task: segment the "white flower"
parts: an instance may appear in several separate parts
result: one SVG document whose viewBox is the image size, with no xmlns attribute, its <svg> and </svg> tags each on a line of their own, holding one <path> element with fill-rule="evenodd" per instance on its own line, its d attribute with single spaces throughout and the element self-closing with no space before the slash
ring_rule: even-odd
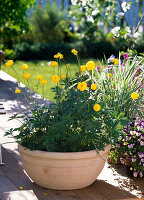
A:
<svg viewBox="0 0 144 200">
<path fill-rule="evenodd" d="M 90 22 L 94 23 L 94 20 L 92 16 L 88 16 L 87 19 L 88 22 Z"/>
<path fill-rule="evenodd" d="M 128 3 L 125 1 L 124 0 L 121 4 L 122 9 L 125 13 L 126 12 L 130 9 L 131 6 L 131 3 L 128 2 Z"/>
<path fill-rule="evenodd" d="M 41 63 L 41 66 L 44 66 L 44 63 Z"/>
<path fill-rule="evenodd" d="M 118 26 L 114 27 L 111 31 L 111 32 L 115 37 L 119 37 L 120 35 L 120 28 L 121 27 Z"/>
<path fill-rule="evenodd" d="M 82 6 L 86 6 L 87 2 L 87 0 L 83 0 L 82 2 Z"/>
<path fill-rule="evenodd" d="M 124 12 L 121 12 L 117 13 L 116 17 L 119 18 L 120 16 L 120 18 L 124 16 Z"/>
<path fill-rule="evenodd" d="M 77 0 L 71 0 L 71 1 L 73 5 L 77 5 Z"/>
<path fill-rule="evenodd" d="M 140 33 L 139 32 L 135 32 L 133 35 L 134 40 L 135 39 L 139 39 L 140 35 Z"/>
<path fill-rule="evenodd" d="M 97 7 L 96 9 L 92 11 L 92 14 L 93 16 L 98 14 L 100 11 Z"/>
<path fill-rule="evenodd" d="M 130 27 L 126 26 L 125 28 L 125 32 L 126 32 L 124 36 L 124 38 L 131 37 L 131 31 Z"/>
</svg>

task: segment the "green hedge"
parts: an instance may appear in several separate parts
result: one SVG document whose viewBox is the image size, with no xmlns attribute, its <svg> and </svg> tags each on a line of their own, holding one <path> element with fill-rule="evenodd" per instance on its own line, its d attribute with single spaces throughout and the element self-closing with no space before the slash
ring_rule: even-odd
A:
<svg viewBox="0 0 144 200">
<path fill-rule="evenodd" d="M 70 53 L 72 51 L 70 50 L 74 48 L 78 51 L 81 58 L 97 58 L 101 59 L 104 58 L 104 54 L 107 58 L 112 54 L 116 56 L 118 56 L 120 51 L 125 51 L 128 49 L 128 45 L 119 41 L 112 42 L 108 41 L 101 40 L 94 43 L 81 41 L 76 42 L 72 43 L 55 44 L 49 43 L 38 43 L 31 45 L 25 42 L 18 44 L 15 45 L 13 50 L 16 56 L 15 59 L 24 60 L 43 60 L 52 59 L 54 54 L 55 54 L 60 51 L 64 55 L 67 60 L 72 60 L 70 59 L 74 56 Z M 135 48 L 139 53 L 144 51 L 144 39 L 143 41 L 138 43 L 135 47 Z"/>
</svg>

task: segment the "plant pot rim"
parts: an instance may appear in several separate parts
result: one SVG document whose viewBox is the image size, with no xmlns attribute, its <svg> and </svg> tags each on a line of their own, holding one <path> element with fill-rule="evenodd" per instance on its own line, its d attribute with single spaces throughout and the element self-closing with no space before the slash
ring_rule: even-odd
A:
<svg viewBox="0 0 144 200">
<path fill-rule="evenodd" d="M 33 151 L 28 148 L 21 146 L 23 145 L 18 144 L 18 147 L 19 151 L 25 154 L 30 155 L 33 157 L 37 157 L 53 159 L 61 159 L 59 160 L 64 159 L 64 160 L 68 159 L 70 160 L 77 159 L 85 159 L 98 156 L 100 155 L 96 152 L 96 150 L 85 151 L 81 152 L 51 152 L 36 150 Z M 101 156 L 106 153 L 104 152 L 107 151 L 109 151 L 111 147 L 111 144 L 110 144 L 105 147 L 105 151 L 100 151 L 99 151 Z"/>
</svg>

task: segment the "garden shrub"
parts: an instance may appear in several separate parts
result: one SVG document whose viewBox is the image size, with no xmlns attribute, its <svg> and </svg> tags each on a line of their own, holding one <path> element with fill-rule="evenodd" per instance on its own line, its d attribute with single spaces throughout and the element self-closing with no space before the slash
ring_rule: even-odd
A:
<svg viewBox="0 0 144 200">
<path fill-rule="evenodd" d="M 106 57 L 110 57 L 110 55 L 114 54 L 118 54 L 118 52 L 116 48 L 114 46 L 112 42 L 108 41 L 100 40 L 102 41 L 92 42 L 94 43 L 88 42 L 85 43 L 87 50 L 87 57 L 99 58 L 103 58 L 105 54 Z"/>
<path fill-rule="evenodd" d="M 37 42 L 51 42 L 56 43 L 64 41 L 65 34 L 64 33 L 64 26 L 62 26 L 62 22 L 67 20 L 64 17 L 64 13 L 59 9 L 57 8 L 55 4 L 47 4 L 43 9 L 39 7 L 39 6 L 35 8 L 29 21 L 30 21 L 30 23 L 33 27 L 33 32 L 34 40 Z"/>
<path fill-rule="evenodd" d="M 128 47 L 126 43 L 120 40 L 113 41 L 101 40 L 93 43 L 81 40 L 71 43 L 57 43 L 59 44 L 48 42 L 40 42 L 32 44 L 26 43 L 28 42 L 23 42 L 15 45 L 13 50 L 16 55 L 16 59 L 27 60 L 33 60 L 37 59 L 44 60 L 50 59 L 52 58 L 54 53 L 60 52 L 64 54 L 66 59 L 71 59 L 71 56 L 68 55 L 72 48 L 73 48 L 77 49 L 81 58 L 94 58 L 103 59 L 105 54 L 106 57 L 110 57 L 110 55 L 115 54 L 113 55 L 118 56 L 120 51 L 124 51 L 129 48 Z M 144 41 L 141 42 L 136 45 L 136 49 L 138 53 L 143 52 L 144 46 Z"/>
</svg>

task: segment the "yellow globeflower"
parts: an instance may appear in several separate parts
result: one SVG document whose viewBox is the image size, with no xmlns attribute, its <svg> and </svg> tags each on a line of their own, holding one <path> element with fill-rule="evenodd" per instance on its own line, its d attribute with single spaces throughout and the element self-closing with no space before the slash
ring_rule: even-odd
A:
<svg viewBox="0 0 144 200">
<path fill-rule="evenodd" d="M 96 90 L 97 88 L 97 84 L 92 84 L 91 87 L 92 90 Z"/>
<path fill-rule="evenodd" d="M 95 66 L 95 63 L 92 61 L 88 61 L 86 65 L 87 69 L 90 70 L 94 70 Z"/>
<path fill-rule="evenodd" d="M 20 67 L 24 70 L 28 70 L 28 65 L 26 64 L 24 64 Z"/>
<path fill-rule="evenodd" d="M 112 73 L 108 73 L 107 76 L 112 77 Z"/>
<path fill-rule="evenodd" d="M 75 55 L 79 54 L 78 53 L 78 51 L 74 49 L 72 49 L 71 52 Z"/>
<path fill-rule="evenodd" d="M 61 75 L 61 79 L 65 79 L 66 77 L 66 75 Z"/>
<path fill-rule="evenodd" d="M 113 65 L 118 65 L 119 64 L 119 60 L 118 59 L 114 59 L 111 61 L 115 64 Z"/>
<path fill-rule="evenodd" d="M 55 76 L 51 76 L 53 77 L 51 78 L 53 82 L 58 83 L 59 83 L 60 77 L 57 75 L 53 75 Z"/>
<path fill-rule="evenodd" d="M 17 90 L 16 88 L 15 93 L 21 93 L 21 92 L 18 88 Z"/>
<path fill-rule="evenodd" d="M 70 65 L 70 63 L 66 64 L 67 67 L 71 66 Z"/>
<path fill-rule="evenodd" d="M 137 94 L 139 93 L 133 92 L 131 95 L 132 100 L 133 99 L 137 99 L 139 95 Z"/>
<path fill-rule="evenodd" d="M 81 91 L 83 91 L 87 89 L 87 83 L 85 82 L 79 82 L 77 86 L 77 88 Z"/>
<path fill-rule="evenodd" d="M 41 75 L 37 75 L 37 77 L 35 77 L 39 80 L 42 80 L 43 76 Z"/>
<path fill-rule="evenodd" d="M 95 111 L 100 111 L 101 107 L 99 104 L 95 104 L 93 108 Z"/>
<path fill-rule="evenodd" d="M 14 64 L 13 60 L 10 60 L 6 62 L 5 65 L 6 67 L 10 67 Z"/>
<path fill-rule="evenodd" d="M 80 68 L 82 72 L 86 71 L 86 66 L 84 65 L 80 67 Z"/>
<path fill-rule="evenodd" d="M 58 58 L 63 59 L 63 55 L 64 54 L 58 53 L 54 55 L 54 58 Z"/>
<path fill-rule="evenodd" d="M 26 72 L 26 73 L 23 74 L 23 79 L 27 79 L 30 78 L 30 74 Z"/>
<path fill-rule="evenodd" d="M 47 84 L 47 80 L 42 79 L 40 82 L 41 84 L 46 85 Z"/>
<path fill-rule="evenodd" d="M 57 67 L 58 66 L 58 62 L 54 61 L 51 61 L 50 66 L 53 67 Z"/>
</svg>

